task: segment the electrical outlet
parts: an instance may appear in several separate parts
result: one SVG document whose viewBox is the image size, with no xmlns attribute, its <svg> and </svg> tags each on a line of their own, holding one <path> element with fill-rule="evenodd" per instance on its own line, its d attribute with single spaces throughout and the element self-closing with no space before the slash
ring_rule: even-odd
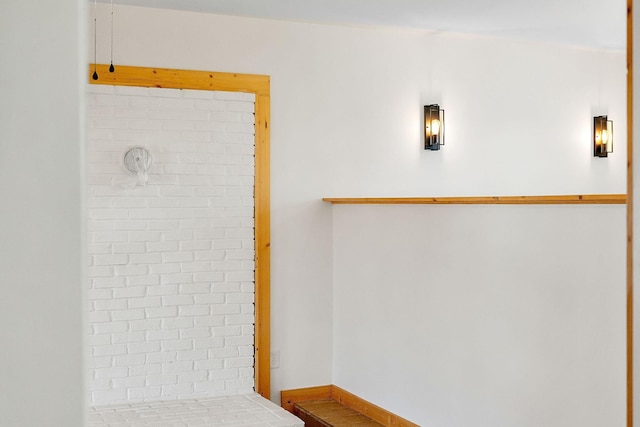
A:
<svg viewBox="0 0 640 427">
<path fill-rule="evenodd" d="M 270 368 L 272 369 L 276 369 L 280 367 L 280 351 L 278 350 L 272 350 L 270 354 Z"/>
</svg>

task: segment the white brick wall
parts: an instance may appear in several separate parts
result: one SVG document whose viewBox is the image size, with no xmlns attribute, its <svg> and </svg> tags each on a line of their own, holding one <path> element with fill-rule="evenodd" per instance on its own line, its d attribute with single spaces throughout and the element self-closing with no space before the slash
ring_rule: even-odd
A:
<svg viewBox="0 0 640 427">
<path fill-rule="evenodd" d="M 88 143 L 87 152 L 90 276 L 89 291 L 91 403 L 99 404 L 158 399 L 227 395 L 252 392 L 254 384 L 253 356 L 254 296 L 253 186 L 254 176 L 254 94 L 90 85 L 88 89 Z M 152 153 L 153 161 L 146 187 L 135 186 L 136 180 L 122 164 L 124 153 L 133 145 L 144 146 Z"/>
</svg>

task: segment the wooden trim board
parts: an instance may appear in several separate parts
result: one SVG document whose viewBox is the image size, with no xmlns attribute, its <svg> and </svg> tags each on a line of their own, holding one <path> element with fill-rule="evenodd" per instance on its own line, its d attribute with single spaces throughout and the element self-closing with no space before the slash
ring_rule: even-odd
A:
<svg viewBox="0 0 640 427">
<path fill-rule="evenodd" d="M 324 198 L 321 200 L 335 204 L 524 204 L 528 205 L 539 204 L 623 204 L 627 203 L 627 195 L 623 194 L 605 194 L 603 195 L 570 195 L 524 196 L 497 196 L 475 197 L 421 197 L 375 198 L 371 197 L 367 198 Z"/>
<path fill-rule="evenodd" d="M 172 69 L 160 68 L 152 68 L 118 65 L 114 73 L 109 72 L 109 64 L 91 64 L 89 72 L 89 83 L 94 84 L 182 89 L 205 90 L 254 93 L 258 95 L 270 96 L 270 81 L 269 76 L 260 75 Z M 94 81 L 91 76 L 95 66 L 99 79 Z"/>
<path fill-rule="evenodd" d="M 255 391 L 269 400 L 270 396 L 270 213 L 270 76 L 200 71 L 136 67 L 118 65 L 114 73 L 109 73 L 109 64 L 98 64 L 89 66 L 88 83 L 94 84 L 184 89 L 224 91 L 254 93 L 256 97 L 255 106 L 255 183 L 254 191 L 255 203 L 255 305 Z M 95 66 L 99 79 L 91 79 Z"/>
<path fill-rule="evenodd" d="M 336 401 L 349 408 L 354 410 L 387 427 L 419 427 L 419 426 L 382 408 L 367 401 L 341 388 L 334 385 L 324 385 L 315 387 L 287 390 L 281 390 L 281 406 L 292 414 L 295 403 L 300 402 L 314 400 L 331 399 Z"/>
</svg>

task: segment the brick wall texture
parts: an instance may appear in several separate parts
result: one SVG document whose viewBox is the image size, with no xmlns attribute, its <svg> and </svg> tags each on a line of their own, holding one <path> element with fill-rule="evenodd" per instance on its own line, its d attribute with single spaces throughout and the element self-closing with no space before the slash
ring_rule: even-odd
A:
<svg viewBox="0 0 640 427">
<path fill-rule="evenodd" d="M 239 394 L 253 391 L 254 275 L 254 94 L 90 85 L 87 100 L 88 119 L 87 144 L 88 271 L 90 386 L 92 404 Z M 137 185 L 137 178 L 124 167 L 123 156 L 131 146 L 144 146 L 154 159 L 145 186 Z"/>
</svg>

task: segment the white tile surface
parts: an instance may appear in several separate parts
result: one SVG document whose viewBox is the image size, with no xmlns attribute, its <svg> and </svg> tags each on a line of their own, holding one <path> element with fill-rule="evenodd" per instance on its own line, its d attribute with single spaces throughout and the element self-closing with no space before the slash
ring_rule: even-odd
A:
<svg viewBox="0 0 640 427">
<path fill-rule="evenodd" d="M 238 427 L 303 427 L 304 423 L 296 417 L 275 404 L 256 393 L 224 397 L 173 400 L 92 407 L 89 413 L 89 427 L 154 426 L 209 426 Z"/>
</svg>

